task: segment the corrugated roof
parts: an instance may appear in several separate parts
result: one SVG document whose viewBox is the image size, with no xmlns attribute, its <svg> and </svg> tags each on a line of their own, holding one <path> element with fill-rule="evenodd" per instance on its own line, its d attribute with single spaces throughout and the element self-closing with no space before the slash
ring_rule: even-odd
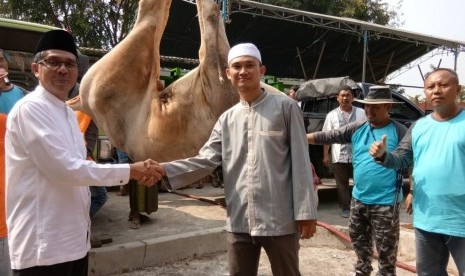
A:
<svg viewBox="0 0 465 276">
<path fill-rule="evenodd" d="M 458 50 L 464 50 L 465 42 L 444 39 L 347 18 L 342 18 L 284 8 L 246 0 L 230 0 L 231 5 L 229 15 L 230 23 L 225 26 L 230 45 L 242 42 L 254 42 L 262 52 L 263 62 L 267 68 L 267 73 L 279 77 L 306 79 L 347 76 L 357 81 L 362 81 L 364 31 L 367 30 L 368 41 L 365 82 L 379 82 L 390 73 L 397 70 L 406 64 L 439 47 L 452 48 Z M 189 58 L 197 58 L 199 45 L 199 32 L 194 1 L 174 1 L 171 6 L 170 17 L 161 43 L 161 54 Z"/>
<path fill-rule="evenodd" d="M 368 43 L 366 65 L 365 82 L 379 83 L 386 76 L 434 49 L 443 48 L 462 52 L 465 48 L 465 42 L 445 39 L 397 29 L 347 18 L 343 18 L 296 10 L 245 0 L 229 0 L 230 6 L 228 15 L 230 22 L 225 25 L 230 45 L 242 42 L 253 42 L 260 48 L 267 73 L 282 78 L 307 79 L 348 76 L 356 81 L 362 81 L 362 76 L 364 49 L 364 31 L 367 31 Z M 191 68 L 197 65 L 200 36 L 196 7 L 193 0 L 173 0 L 170 12 L 170 17 L 161 41 L 162 66 L 173 67 Z M 10 40 L 16 42 L 16 51 L 31 52 L 35 47 L 42 33 L 30 30 L 14 40 L 4 39 L 0 40 L 0 48 L 12 49 L 8 44 Z M 0 37 L 12 37 L 11 30 L 0 28 Z M 22 41 L 20 49 L 17 48 L 18 41 Z"/>
</svg>

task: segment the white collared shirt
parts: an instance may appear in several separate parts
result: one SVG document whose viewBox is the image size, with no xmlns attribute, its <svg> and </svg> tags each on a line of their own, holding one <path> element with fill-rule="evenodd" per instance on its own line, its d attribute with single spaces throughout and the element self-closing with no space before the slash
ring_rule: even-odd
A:
<svg viewBox="0 0 465 276">
<path fill-rule="evenodd" d="M 325 122 L 323 126 L 322 131 L 328 131 L 339 128 L 351 122 L 357 121 L 361 122 L 366 120 L 366 115 L 364 109 L 352 106 L 352 110 L 349 116 L 352 120 L 351 119 L 347 120 L 345 119 L 341 109 L 338 107 L 329 112 L 326 117 Z M 352 148 L 351 144 L 331 144 L 331 155 L 333 163 L 339 162 L 340 163 L 352 163 Z"/>
<path fill-rule="evenodd" d="M 80 259 L 86 255 L 90 248 L 90 220 L 89 216 L 90 198 L 89 186 L 109 186 L 127 182 L 129 178 L 129 164 L 105 165 L 86 160 L 86 150 L 83 136 L 78 127 L 75 113 L 63 102 L 39 86 L 16 104 L 8 116 L 5 144 L 6 152 L 6 205 L 9 245 L 12 269 L 22 269 L 35 266 L 51 265 Z"/>
</svg>

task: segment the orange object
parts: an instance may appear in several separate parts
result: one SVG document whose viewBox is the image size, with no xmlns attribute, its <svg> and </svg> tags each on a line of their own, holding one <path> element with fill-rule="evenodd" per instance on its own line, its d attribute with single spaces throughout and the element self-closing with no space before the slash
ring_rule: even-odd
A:
<svg viewBox="0 0 465 276">
<path fill-rule="evenodd" d="M 86 131 L 89 126 L 92 119 L 89 115 L 81 111 L 75 111 L 75 113 L 77 117 L 79 129 L 80 129 L 81 133 L 85 134 Z M 69 106 L 80 102 L 80 98 L 81 97 L 77 96 L 65 102 Z"/>
<path fill-rule="evenodd" d="M 75 111 L 77 118 L 80 131 L 81 131 L 84 135 L 92 119 L 90 116 L 85 113 L 81 111 Z"/>
</svg>

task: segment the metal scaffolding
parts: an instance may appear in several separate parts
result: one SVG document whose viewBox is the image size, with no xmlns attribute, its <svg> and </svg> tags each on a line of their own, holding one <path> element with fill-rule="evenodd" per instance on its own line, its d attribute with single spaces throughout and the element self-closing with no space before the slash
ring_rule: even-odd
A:
<svg viewBox="0 0 465 276">
<path fill-rule="evenodd" d="M 364 47 L 368 47 L 370 40 L 376 40 L 381 38 L 385 38 L 426 46 L 432 50 L 441 49 L 441 51 L 435 51 L 434 53 L 449 51 L 455 55 L 455 70 L 457 65 L 457 57 L 460 52 L 465 52 L 465 42 L 449 40 L 402 30 L 386 26 L 383 26 L 354 19 L 331 16 L 298 10 L 286 8 L 263 3 L 246 0 L 214 0 L 220 6 L 223 18 L 226 23 L 230 22 L 230 16 L 236 13 L 240 13 L 271 18 L 303 24 L 327 30 L 357 35 L 360 39 L 364 41 Z M 365 75 L 367 57 L 365 48 L 363 59 L 363 75 Z M 194 4 L 196 0 L 182 0 Z"/>
</svg>

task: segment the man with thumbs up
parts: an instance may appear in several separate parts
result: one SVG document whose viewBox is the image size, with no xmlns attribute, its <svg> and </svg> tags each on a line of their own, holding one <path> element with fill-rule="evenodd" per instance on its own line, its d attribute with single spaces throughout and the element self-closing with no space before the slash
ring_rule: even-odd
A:
<svg viewBox="0 0 465 276">
<path fill-rule="evenodd" d="M 337 129 L 307 134 L 308 143 L 313 144 L 352 143 L 354 174 L 353 175 L 354 185 L 350 207 L 349 228 L 349 234 L 357 256 L 357 261 L 354 266 L 356 275 L 370 275 L 372 268 L 373 239 L 379 254 L 379 270 L 377 275 L 396 275 L 396 262 L 399 234 L 399 215 L 395 211 L 401 198 L 397 198 L 398 202 L 394 203 L 396 196 L 397 172 L 392 169 L 385 168 L 376 163 L 367 151 L 374 141 L 379 141 L 383 135 L 388 135 L 389 139 L 384 139 L 385 146 L 389 149 L 395 149 L 407 130 L 405 126 L 390 119 L 389 114 L 393 104 L 400 103 L 392 101 L 392 95 L 389 86 L 372 86 L 364 100 L 354 99 L 365 104 L 364 108 L 367 117 L 367 121 L 351 123 Z"/>
<path fill-rule="evenodd" d="M 420 119 L 411 126 L 398 148 L 394 152 L 389 145 L 390 135 L 387 139 L 388 147 L 385 140 L 374 142 L 368 152 L 384 166 L 392 168 L 401 168 L 414 164 L 413 171 L 413 176 L 415 187 L 415 193 L 410 193 L 413 198 L 413 224 L 415 228 L 416 257 L 417 271 L 419 276 L 434 275 L 447 275 L 447 266 L 450 254 L 453 258 L 461 275 L 465 275 L 465 110 L 458 105 L 456 101 L 461 89 L 457 73 L 451 69 L 443 68 L 438 68 L 425 75 L 424 91 L 427 102 L 432 105 L 434 111 L 430 115 Z"/>
</svg>

